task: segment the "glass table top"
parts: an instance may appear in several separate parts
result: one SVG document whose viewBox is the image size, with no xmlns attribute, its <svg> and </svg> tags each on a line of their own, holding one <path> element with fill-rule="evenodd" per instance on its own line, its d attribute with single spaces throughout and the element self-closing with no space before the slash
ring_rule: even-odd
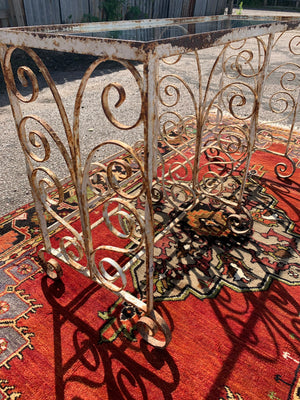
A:
<svg viewBox="0 0 300 400">
<path fill-rule="evenodd" d="M 5 28 L 0 28 L 0 41 L 6 44 L 23 46 L 25 42 L 28 47 L 96 55 L 107 54 L 127 59 L 144 60 L 147 54 L 153 51 L 154 47 L 159 50 L 159 57 L 166 57 L 175 52 L 186 51 L 211 47 L 262 35 L 300 28 L 300 18 L 271 16 L 267 17 L 235 15 L 220 15 L 214 16 L 156 19 L 151 19 L 108 22 L 99 22 L 17 27 Z"/>
<path fill-rule="evenodd" d="M 163 19 L 132 21 L 121 21 L 72 24 L 68 25 L 52 25 L 9 28 L 9 30 L 29 32 L 34 32 L 42 34 L 72 36 L 91 38 L 113 39 L 144 42 L 149 42 L 159 40 L 166 40 L 196 34 L 209 34 L 213 32 L 229 31 L 237 29 L 241 29 L 250 27 L 271 25 L 276 22 L 283 22 L 292 21 L 286 17 L 265 17 L 233 16 L 221 15 L 219 16 L 182 18 L 172 19 Z M 295 21 L 300 22 L 300 18 Z"/>
<path fill-rule="evenodd" d="M 179 37 L 192 34 L 203 33 L 208 33 L 210 32 L 245 27 L 259 24 L 257 20 L 250 20 L 226 19 L 228 20 L 211 21 L 194 23 L 180 24 L 175 23 L 170 25 L 151 27 L 147 27 L 131 29 L 124 29 L 116 30 L 116 29 L 101 31 L 94 30 L 94 31 L 67 32 L 71 35 L 90 37 L 94 37 L 114 39 L 121 39 L 137 41 L 149 41 L 173 38 Z M 271 19 L 263 22 L 271 23 L 275 21 Z"/>
</svg>

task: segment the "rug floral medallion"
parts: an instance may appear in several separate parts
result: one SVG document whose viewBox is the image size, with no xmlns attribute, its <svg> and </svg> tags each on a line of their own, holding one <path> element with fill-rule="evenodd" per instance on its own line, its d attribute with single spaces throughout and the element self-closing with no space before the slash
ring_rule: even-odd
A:
<svg viewBox="0 0 300 400">
<path fill-rule="evenodd" d="M 247 191 L 247 207 L 251 213 L 254 221 L 252 232 L 248 235 L 233 235 L 227 226 L 223 210 L 213 210 L 204 204 L 198 205 L 187 214 L 166 236 L 158 241 L 155 248 L 156 257 L 154 274 L 155 286 L 155 296 L 157 300 L 183 300 L 191 294 L 201 299 L 215 296 L 224 285 L 236 291 L 253 291 L 266 290 L 274 278 L 290 285 L 300 285 L 300 245 L 299 236 L 293 232 L 293 223 L 284 211 L 277 208 L 277 200 L 264 189 L 256 177 L 249 180 Z M 135 283 L 141 293 L 144 291 L 145 277 L 144 264 L 140 262 L 131 270 L 135 277 Z"/>
</svg>

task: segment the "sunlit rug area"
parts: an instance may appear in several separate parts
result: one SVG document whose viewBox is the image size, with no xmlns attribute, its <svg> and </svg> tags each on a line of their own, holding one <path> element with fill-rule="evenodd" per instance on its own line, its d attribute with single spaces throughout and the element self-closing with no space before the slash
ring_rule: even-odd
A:
<svg viewBox="0 0 300 400">
<path fill-rule="evenodd" d="M 0 311 L 0 399 L 60 400 L 113 399 L 158 399 L 255 400 L 259 399 L 300 400 L 300 170 L 298 164 L 291 178 L 279 179 L 273 169 L 280 160 L 274 154 L 258 151 L 253 155 L 246 187 L 245 206 L 253 217 L 253 227 L 247 235 L 234 235 L 226 225 L 224 213 L 200 203 L 177 220 L 176 211 L 165 210 L 163 203 L 155 203 L 155 211 L 159 218 L 155 230 L 159 233 L 171 217 L 176 223 L 168 232 L 156 241 L 155 249 L 154 284 L 155 306 L 167 322 L 172 332 L 172 340 L 166 350 L 155 349 L 142 340 L 135 330 L 140 311 L 67 266 L 63 266 L 64 273 L 61 280 L 53 281 L 45 275 L 38 262 L 37 251 L 42 245 L 34 205 L 29 204 L 1 218 Z M 135 262 L 127 273 L 130 290 L 137 296 L 144 296 L 146 279 L 144 263 L 142 259 Z M 65 216 L 73 212 L 76 207 L 74 188 L 68 182 L 64 187 L 64 202 L 59 205 L 59 214 Z M 300 160 L 300 143 L 296 139 L 289 157 Z M 55 244 L 64 234 L 62 227 L 57 226 L 51 235 Z M 93 220 L 101 213 L 102 205 L 95 202 L 90 213 Z M 100 229 L 94 241 L 110 240 L 106 229 Z M 285 134 L 278 128 L 274 128 L 274 138 L 281 139 Z M 73 225 L 79 224 L 75 214 L 70 220 Z M 275 140 L 273 144 L 277 150 L 283 145 Z M 138 185 L 138 179 L 131 184 Z"/>
</svg>

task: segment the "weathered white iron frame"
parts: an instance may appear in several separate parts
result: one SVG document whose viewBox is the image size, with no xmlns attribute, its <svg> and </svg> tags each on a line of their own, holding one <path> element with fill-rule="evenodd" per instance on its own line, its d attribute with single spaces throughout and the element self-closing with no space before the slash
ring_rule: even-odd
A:
<svg viewBox="0 0 300 400">
<path fill-rule="evenodd" d="M 171 335 L 166 323 L 153 307 L 153 279 L 155 228 L 154 202 L 163 201 L 183 212 L 202 201 L 211 202 L 211 206 L 226 207 L 228 216 L 228 225 L 235 234 L 247 233 L 251 228 L 251 215 L 243 206 L 243 197 L 248 174 L 251 156 L 256 147 L 259 112 L 275 34 L 300 28 L 300 19 L 276 18 L 272 22 L 256 17 L 257 25 L 233 29 L 229 28 L 207 33 L 187 33 L 182 36 L 145 42 L 88 37 L 80 37 L 80 32 L 85 32 L 179 26 L 194 22 L 229 21 L 233 18 L 247 21 L 245 17 L 216 16 L 212 17 L 141 21 L 123 21 L 116 23 L 78 24 L 74 25 L 1 29 L 0 34 L 2 67 L 20 141 L 25 154 L 27 169 L 45 247 L 40 251 L 41 263 L 49 275 L 54 278 L 61 275 L 61 268 L 55 259 L 44 258 L 46 254 L 52 255 L 134 305 L 145 313 L 138 324 L 142 336 L 154 346 L 163 347 L 169 343 Z M 102 95 L 102 106 L 107 119 L 117 128 L 124 130 L 143 124 L 144 130 L 144 147 L 141 155 L 137 148 L 113 139 L 95 146 L 84 165 L 81 160 L 79 140 L 79 116 L 81 101 L 88 79 L 95 68 L 105 60 L 115 60 L 124 66 L 133 76 L 139 88 L 142 106 L 138 121 L 130 127 L 121 124 L 115 119 L 108 103 L 109 92 L 112 87 L 118 91 L 120 105 L 126 95 L 120 84 L 112 83 L 104 88 Z M 83 77 L 75 100 L 73 130 L 70 124 L 61 99 L 48 70 L 32 48 L 46 49 L 83 54 L 95 55 L 99 58 L 92 64 Z M 34 73 L 26 66 L 19 68 L 18 73 L 21 83 L 26 86 L 28 77 L 32 85 L 32 96 L 28 101 L 17 90 L 9 58 L 16 47 L 27 52 L 40 69 L 53 95 L 61 116 L 69 148 L 64 146 L 56 132 L 43 120 L 35 116 L 22 114 L 20 103 L 36 101 L 38 93 L 38 84 Z M 194 52 L 198 68 L 199 88 L 201 89 L 200 61 L 197 51 L 214 46 L 224 46 L 211 72 L 218 63 L 222 64 L 220 89 L 211 102 L 206 98 L 212 78 L 211 74 L 206 90 L 196 98 L 188 83 L 177 76 L 160 75 L 160 64 L 168 62 L 168 57 L 176 56 L 175 64 L 185 53 Z M 80 233 L 54 211 L 53 206 L 62 200 L 63 188 L 52 171 L 41 166 L 50 156 L 49 143 L 44 133 L 37 131 L 26 133 L 26 125 L 29 120 L 35 120 L 55 142 L 64 158 L 77 194 L 79 214 L 82 228 Z M 187 141 L 182 139 L 180 146 L 174 147 L 168 138 L 169 128 L 177 117 L 176 129 L 185 130 L 186 117 L 171 109 L 178 103 L 168 104 L 162 99 L 161 91 L 168 95 L 171 87 L 179 96 L 179 88 L 169 83 L 163 88 L 164 79 L 177 78 L 185 87 L 191 96 L 197 133 Z M 246 118 L 236 118 L 238 122 L 228 135 L 223 129 L 205 143 L 205 124 L 213 107 L 217 109 L 217 127 L 221 126 L 224 104 L 223 96 L 228 88 L 236 89 L 229 99 L 229 114 L 235 118 L 234 103 L 237 99 L 242 103 L 248 101 L 244 92 L 237 89 L 238 85 L 243 86 L 253 97 L 252 109 L 247 119 L 249 123 L 247 129 L 239 126 Z M 137 298 L 126 290 L 126 270 L 132 265 L 132 261 L 123 266 L 108 257 L 96 261 L 96 254 L 100 249 L 127 254 L 135 251 L 135 258 L 145 253 L 147 284 L 147 294 L 144 300 Z M 138 165 L 141 183 L 137 191 L 132 193 L 125 188 L 133 174 L 130 165 L 119 158 L 106 164 L 93 162 L 93 156 L 97 149 L 105 145 L 115 145 L 131 156 Z M 105 177 L 107 189 L 104 195 L 98 193 L 104 204 L 103 216 L 93 225 L 90 220 L 87 187 L 94 188 L 88 172 L 96 167 L 98 176 Z M 116 237 L 127 238 L 131 243 L 129 250 L 109 245 L 93 247 L 92 231 L 104 222 Z M 59 249 L 52 248 L 45 216 L 46 211 L 58 222 L 66 227 L 70 234 L 61 239 Z M 237 50 L 233 69 L 238 76 L 233 83 L 225 85 L 227 52 L 233 43 L 244 41 Z M 168 167 L 158 151 L 157 140 L 163 141 L 172 153 L 185 159 L 180 165 L 176 163 Z M 234 187 L 235 194 L 230 198 L 222 195 L 227 179 L 233 176 L 242 164 L 241 179 Z M 253 52 L 244 47 L 250 37 L 257 40 L 259 52 L 257 67 L 252 64 Z M 126 178 L 121 183 L 115 179 L 113 167 L 117 163 L 126 173 Z M 285 156 L 289 148 L 299 102 L 297 97 L 293 104 L 294 116 Z M 138 199 L 144 203 L 143 215 L 136 211 L 133 203 Z M 59 200 L 51 199 L 48 189 L 58 189 Z M 230 167 L 230 172 L 224 175 L 214 172 L 222 166 Z M 114 227 L 110 218 L 117 215 L 121 232 Z M 143 74 L 139 73 L 132 61 L 140 61 L 143 65 Z M 42 146 L 45 152 L 43 158 L 39 158 L 33 151 Z M 164 339 L 154 337 L 158 328 L 163 333 Z M 188 148 L 192 150 L 192 157 L 186 157 L 183 151 Z M 105 263 L 115 270 L 111 276 L 105 268 Z M 109 211 L 109 202 L 117 202 L 118 206 Z M 168 112 L 172 115 L 172 119 L 162 122 Z M 245 64 L 251 70 L 250 74 L 243 71 Z M 179 169 L 185 170 L 185 176 L 178 176 Z M 46 174 L 48 178 L 39 179 L 40 172 Z M 247 79 L 255 80 L 252 87 L 247 83 Z M 240 158 L 234 158 L 236 153 L 243 153 Z M 208 159 L 203 165 L 202 156 Z M 192 177 L 187 179 L 189 169 Z M 201 174 L 205 167 L 208 172 Z M 40 166 L 35 167 L 33 161 Z"/>
</svg>

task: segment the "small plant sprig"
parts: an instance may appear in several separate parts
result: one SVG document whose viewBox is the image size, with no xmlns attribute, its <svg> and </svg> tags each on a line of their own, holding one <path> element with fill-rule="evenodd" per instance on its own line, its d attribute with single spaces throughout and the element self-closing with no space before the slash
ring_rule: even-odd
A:
<svg viewBox="0 0 300 400">
<path fill-rule="evenodd" d="M 243 11 L 243 2 L 242 0 L 239 4 L 239 10 L 237 11 L 237 15 L 241 15 Z"/>
<path fill-rule="evenodd" d="M 102 4 L 106 16 L 106 20 L 109 21 L 113 21 L 120 20 L 122 17 L 122 6 L 124 5 L 125 1 L 126 0 L 104 0 Z"/>
<path fill-rule="evenodd" d="M 82 20 L 80 21 L 84 23 L 89 22 L 98 22 L 101 20 L 98 17 L 90 14 L 84 14 Z"/>
<path fill-rule="evenodd" d="M 146 18 L 148 15 L 144 14 L 138 6 L 127 6 L 127 0 L 103 0 L 99 5 L 100 15 L 107 21 L 117 21 L 123 18 L 128 19 L 139 19 Z M 83 15 L 81 22 L 96 22 L 100 21 L 99 17 L 98 17 L 89 13 Z M 71 18 L 71 16 L 67 18 Z"/>
</svg>

